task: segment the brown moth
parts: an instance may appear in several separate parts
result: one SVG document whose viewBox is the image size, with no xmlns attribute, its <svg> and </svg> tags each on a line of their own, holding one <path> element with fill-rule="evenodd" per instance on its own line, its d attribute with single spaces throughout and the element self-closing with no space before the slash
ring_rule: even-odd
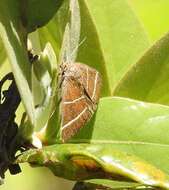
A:
<svg viewBox="0 0 169 190">
<path fill-rule="evenodd" d="M 101 78 L 100 73 L 96 70 L 84 64 L 80 63 L 67 63 L 69 64 L 64 64 L 60 65 L 60 76 L 59 80 L 60 88 L 60 94 L 61 100 L 60 104 L 61 122 L 61 137 L 64 142 L 68 140 L 77 133 L 80 128 L 81 128 L 89 121 L 96 109 L 100 94 L 101 86 Z"/>
</svg>

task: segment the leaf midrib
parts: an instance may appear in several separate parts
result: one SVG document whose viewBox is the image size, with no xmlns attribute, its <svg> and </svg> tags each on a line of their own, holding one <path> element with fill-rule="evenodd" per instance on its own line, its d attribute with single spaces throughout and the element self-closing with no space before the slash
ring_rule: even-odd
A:
<svg viewBox="0 0 169 190">
<path fill-rule="evenodd" d="M 98 140 L 82 139 L 77 139 L 79 140 L 74 139 L 70 141 L 70 145 L 72 143 L 84 144 L 82 143 L 97 144 L 113 144 L 111 145 L 115 144 L 132 145 L 148 145 L 153 146 L 168 147 L 169 149 L 169 144 L 165 144 L 153 143 L 149 142 L 135 141 L 124 141 L 108 140 Z"/>
</svg>

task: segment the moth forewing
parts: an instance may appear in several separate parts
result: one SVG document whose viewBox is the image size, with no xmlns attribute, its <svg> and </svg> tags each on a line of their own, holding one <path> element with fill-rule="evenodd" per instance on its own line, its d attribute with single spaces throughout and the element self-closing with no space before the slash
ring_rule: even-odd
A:
<svg viewBox="0 0 169 190">
<path fill-rule="evenodd" d="M 101 80 L 101 76 L 99 72 L 97 70 L 86 65 L 81 63 L 76 63 L 76 68 L 73 70 L 78 70 L 75 72 L 79 73 L 79 69 L 81 71 L 80 74 L 81 75 L 78 79 L 80 83 L 84 86 L 85 91 L 90 99 L 92 100 L 93 104 L 97 104 L 98 101 L 100 96 L 101 85 L 102 81 Z M 73 67 L 72 65 L 71 67 Z"/>
<path fill-rule="evenodd" d="M 62 141 L 66 141 L 68 140 L 73 136 L 89 121 L 93 114 L 97 106 L 97 105 L 99 98 L 101 86 L 101 77 L 98 71 L 86 65 L 79 63 L 70 63 L 65 65 L 66 66 L 61 68 L 62 72 L 61 79 L 61 101 L 60 105 L 61 121 L 61 135 Z"/>
</svg>

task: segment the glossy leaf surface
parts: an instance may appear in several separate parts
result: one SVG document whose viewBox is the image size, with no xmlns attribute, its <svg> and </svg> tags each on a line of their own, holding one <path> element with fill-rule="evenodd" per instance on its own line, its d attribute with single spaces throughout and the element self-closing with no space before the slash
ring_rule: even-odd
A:
<svg viewBox="0 0 169 190">
<path fill-rule="evenodd" d="M 131 99 L 117 97 L 101 98 L 98 109 L 95 115 L 92 119 L 70 143 L 80 143 L 78 144 L 61 144 L 57 138 L 57 133 L 59 129 L 59 116 L 58 109 L 56 109 L 58 98 L 50 99 L 51 95 L 47 93 L 51 88 L 55 88 L 53 96 L 57 94 L 57 82 L 55 69 L 56 61 L 53 61 L 53 57 L 44 58 L 40 59 L 40 63 L 35 66 L 37 80 L 42 88 L 47 99 L 46 104 L 34 97 L 41 97 L 34 87 L 32 96 L 30 89 L 30 81 L 31 71 L 28 60 L 25 39 L 25 32 L 22 26 L 23 22 L 28 30 L 26 33 L 32 31 L 37 27 L 44 25 L 52 16 L 58 7 L 49 7 L 49 9 L 40 9 L 45 7 L 47 2 L 36 4 L 37 1 L 29 1 L 30 5 L 28 8 L 30 18 L 29 22 L 24 22 L 23 18 L 19 18 L 19 5 L 13 0 L 3 1 L 0 5 L 2 12 L 0 12 L 0 30 L 14 72 L 15 78 L 28 114 L 33 124 L 39 118 L 40 127 L 45 125 L 46 133 L 37 134 L 43 136 L 44 144 L 57 143 L 58 144 L 40 149 L 34 149 L 24 153 L 18 158 L 18 162 L 29 162 L 36 165 L 49 167 L 55 175 L 69 179 L 77 180 L 81 180 L 93 178 L 112 178 L 116 180 L 109 186 L 101 180 L 100 183 L 112 188 L 113 184 L 118 189 L 140 187 L 140 184 L 149 185 L 162 188 L 169 188 L 168 175 L 169 135 L 169 107 L 162 104 L 168 105 L 169 100 L 167 92 L 169 88 L 168 83 L 168 35 L 150 49 L 140 60 L 135 66 L 135 62 L 147 48 L 149 45 L 149 41 L 143 29 L 129 4 L 124 0 L 107 0 L 106 3 L 100 0 L 80 0 L 81 16 L 82 21 L 81 38 L 82 43 L 79 48 L 77 60 L 85 63 L 97 69 L 102 73 L 103 81 L 102 96 L 110 96 L 116 83 L 120 81 L 114 92 L 115 95 L 129 97 L 143 101 L 135 101 Z M 69 17 L 69 12 L 67 8 L 68 2 L 67 0 L 53 20 L 45 27 L 39 30 L 39 36 L 41 41 L 42 49 L 46 46 L 46 42 L 50 41 L 54 49 L 56 55 L 59 56 L 62 39 L 66 23 Z M 74 44 L 72 43 L 71 49 L 75 49 L 78 42 L 79 35 L 76 35 Z M 124 78 L 122 78 L 131 65 L 134 65 Z M 8 9 L 5 3 L 9 3 L 10 11 L 3 11 Z M 154 104 L 145 103 L 145 101 L 149 102 L 160 103 L 160 104 Z M 34 3 L 34 9 L 30 9 L 32 3 Z M 34 102 L 38 108 L 34 110 Z M 139 183 L 125 182 L 129 180 Z M 78 16 L 76 10 L 73 16 Z M 53 51 L 49 50 L 48 55 Z M 49 1 L 52 6 L 53 1 Z M 124 183 L 119 181 L 124 179 Z M 74 33 L 78 34 L 77 29 Z M 51 62 L 55 65 L 53 68 Z M 42 63 L 44 67 L 41 70 Z"/>
<path fill-rule="evenodd" d="M 167 11 L 169 8 L 169 2 L 165 0 L 160 0 L 156 1 L 152 0 L 136 0 L 138 1 L 132 0 L 128 0 L 129 4 L 130 3 L 142 22 L 149 36 L 153 41 L 158 39 L 169 30 L 169 25 L 168 21 L 169 17 L 169 12 Z M 157 13 L 158 11 L 158 15 Z"/>
<path fill-rule="evenodd" d="M 82 42 L 79 48 L 78 53 L 77 61 L 87 64 L 95 68 L 102 74 L 103 82 L 102 92 L 102 96 L 106 96 L 110 95 L 113 88 L 116 83 L 124 74 L 130 65 L 134 64 L 136 60 L 140 57 L 143 51 L 149 47 L 149 41 L 145 33 L 143 28 L 137 19 L 131 8 L 127 2 L 123 0 L 110 0 L 106 1 L 106 6 L 104 1 L 89 0 L 91 1 L 80 0 L 79 2 L 81 11 L 81 38 L 80 42 Z M 58 12 L 55 18 L 45 27 L 39 30 L 39 34 L 42 46 L 49 40 L 55 50 L 57 55 L 61 46 L 61 43 L 64 31 L 64 28 L 67 21 L 67 0 Z"/>
<path fill-rule="evenodd" d="M 101 99 L 95 116 L 87 126 L 83 128 L 79 134 L 70 142 L 80 142 L 78 141 L 86 142 L 90 142 L 90 140 L 102 140 L 108 142 L 112 140 L 123 141 L 134 141 L 141 142 L 158 143 L 169 144 L 169 137 L 168 139 L 169 129 L 168 125 L 169 117 L 169 107 L 158 104 L 151 104 L 126 98 L 116 97 L 110 97 Z M 165 133 L 162 132 L 165 131 Z"/>
<path fill-rule="evenodd" d="M 86 38 L 86 43 L 80 47 L 79 56 L 79 60 L 92 66 L 102 72 L 103 69 L 100 67 L 105 65 L 111 91 L 118 80 L 122 77 L 128 67 L 134 63 L 145 49 L 149 46 L 149 41 L 142 27 L 133 11 L 127 1 L 121 0 L 116 1 L 116 0 L 99 1 L 95 0 L 88 1 L 80 0 L 81 9 L 82 15 L 82 34 L 81 39 Z M 97 67 L 96 63 L 102 65 L 99 67 Z"/>
<path fill-rule="evenodd" d="M 124 181 L 134 181 L 138 182 L 142 184 L 154 186 L 169 189 L 169 177 L 161 171 L 143 160 L 124 152 L 118 151 L 112 148 L 111 144 L 101 144 L 97 145 L 83 144 L 62 144 L 60 145 L 55 145 L 46 147 L 42 149 L 37 149 L 26 152 L 18 158 L 18 162 L 28 162 L 38 166 L 46 166 L 50 168 L 55 175 L 69 179 L 74 180 L 81 180 L 93 178 L 111 178 L 116 180 L 120 179 Z"/>
<path fill-rule="evenodd" d="M 112 143 L 112 148 L 128 152 L 146 160 L 164 171 L 168 173 L 168 166 L 169 168 L 168 160 L 169 150 L 168 152 L 169 144 L 168 128 L 169 116 L 169 107 L 157 104 L 150 104 L 129 99 L 117 97 L 112 98 L 104 98 L 100 100 L 99 106 L 97 112 L 95 116 L 87 126 L 83 128 L 77 136 L 70 141 L 75 143 L 84 142 L 100 144 L 105 143 Z"/>
<path fill-rule="evenodd" d="M 114 92 L 114 95 L 133 98 L 134 99 L 143 100 L 143 101 L 159 103 L 167 105 L 169 105 L 169 98 L 168 94 L 169 88 L 169 54 L 168 55 L 169 47 L 169 34 L 166 34 L 163 38 L 156 42 L 145 54 L 128 72 L 125 76 L 120 82 L 117 86 Z"/>
</svg>

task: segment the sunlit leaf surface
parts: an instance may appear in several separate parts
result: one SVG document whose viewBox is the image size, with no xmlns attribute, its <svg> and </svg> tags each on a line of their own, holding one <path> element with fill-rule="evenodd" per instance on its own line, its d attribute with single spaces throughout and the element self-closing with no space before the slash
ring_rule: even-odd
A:
<svg viewBox="0 0 169 190">
<path fill-rule="evenodd" d="M 169 34 L 166 34 L 163 38 L 156 42 L 145 54 L 128 72 L 125 76 L 120 82 L 117 86 L 114 92 L 114 95 L 133 98 L 134 99 L 143 100 L 143 101 L 159 103 L 167 105 L 169 105 L 169 97 L 168 93 L 169 89 L 169 53 L 168 55 L 169 47 Z"/>
<path fill-rule="evenodd" d="M 30 72 L 30 65 L 28 61 L 28 59 L 25 41 L 25 35 L 26 35 L 22 27 L 21 22 L 20 15 L 20 11 L 19 7 L 20 5 L 18 1 L 6 0 L 2 0 L 0 4 L 0 35 L 4 44 L 8 58 L 10 62 L 15 79 L 24 105 L 26 109 L 30 119 L 33 124 L 34 122 L 34 115 L 33 102 L 32 95 L 30 91 L 30 81 L 31 77 Z"/>
<path fill-rule="evenodd" d="M 80 0 L 81 16 L 81 38 L 80 42 L 82 42 L 79 48 L 78 53 L 77 61 L 79 61 L 89 65 L 97 69 L 102 74 L 103 82 L 102 92 L 102 96 L 106 96 L 110 95 L 113 88 L 116 83 L 124 74 L 130 65 L 134 64 L 136 60 L 140 57 L 143 51 L 149 47 L 149 41 L 145 33 L 143 28 L 139 22 L 133 11 L 129 5 L 125 0 L 120 0 L 116 1 L 108 0 L 106 2 L 93 0 L 88 1 Z M 41 42 L 42 48 L 44 45 L 49 40 L 55 50 L 57 55 L 60 47 L 65 25 L 67 21 L 67 0 L 58 12 L 55 18 L 46 26 L 39 30 L 39 35 Z"/>
<path fill-rule="evenodd" d="M 158 104 L 150 104 L 143 102 L 135 101 L 131 99 L 116 97 L 111 98 L 104 98 L 100 100 L 99 106 L 97 112 L 95 116 L 88 125 L 81 130 L 79 134 L 70 141 L 75 143 L 82 142 L 94 143 L 98 144 L 107 143 L 112 143 L 112 148 L 125 151 L 138 156 L 146 160 L 164 171 L 168 173 L 169 163 L 168 165 L 169 145 L 169 107 Z"/>
<path fill-rule="evenodd" d="M 148 185 L 168 189 L 169 187 L 169 176 L 153 166 L 143 160 L 136 157 L 131 154 L 123 152 L 113 149 L 111 144 L 107 144 L 101 143 L 103 144 L 60 144 L 46 147 L 42 149 L 29 150 L 23 154 L 18 158 L 17 162 L 28 162 L 38 166 L 45 166 L 51 169 L 53 173 L 57 176 L 63 177 L 67 179 L 76 180 L 82 180 L 94 178 L 108 178 L 117 180 L 128 181 L 135 181 L 140 183 L 144 185 Z"/>
<path fill-rule="evenodd" d="M 55 175 L 69 179 L 78 180 L 93 178 L 111 178 L 116 180 L 111 183 L 103 181 L 93 181 L 93 184 L 102 184 L 110 188 L 114 187 L 119 189 L 128 188 L 141 188 L 147 185 L 163 188 L 169 188 L 168 175 L 169 135 L 169 107 L 160 104 L 168 105 L 169 99 L 168 93 L 169 88 L 168 81 L 168 49 L 169 35 L 167 35 L 156 44 L 135 64 L 138 59 L 149 46 L 149 41 L 142 25 L 133 11 L 128 1 L 122 0 L 109 0 L 105 1 L 97 0 L 79 0 L 81 11 L 81 37 L 77 60 L 85 63 L 97 69 L 102 75 L 103 81 L 102 96 L 110 96 L 116 84 L 115 95 L 129 97 L 133 99 L 115 97 L 101 98 L 95 117 L 69 142 L 78 144 L 60 144 L 58 140 L 52 137 L 57 136 L 58 124 L 58 114 L 56 110 L 56 117 L 51 117 L 49 121 L 51 127 L 47 132 L 46 138 L 51 138 L 51 142 L 58 144 L 40 149 L 33 149 L 25 153 L 18 158 L 18 162 L 29 162 L 35 165 L 49 167 Z M 29 88 L 30 86 L 30 69 L 28 61 L 25 39 L 25 34 L 22 25 L 24 23 L 28 31 L 33 31 L 37 27 L 42 26 L 47 23 L 60 6 L 53 6 L 54 1 L 45 2 L 31 1 L 30 0 L 25 13 L 26 17 L 19 18 L 19 9 L 18 1 L 10 0 L 3 0 L 0 5 L 0 34 L 4 43 L 7 54 L 10 61 L 21 96 L 27 112 L 33 124 L 34 121 L 34 111 L 33 98 Z M 53 20 L 47 25 L 38 31 L 42 50 L 48 41 L 51 43 L 56 55 L 59 56 L 62 39 L 69 13 L 68 8 L 68 1 L 65 0 L 63 5 Z M 42 119 L 43 113 L 40 118 L 40 122 L 45 123 L 47 119 L 45 115 Z M 50 76 L 52 76 L 52 69 L 49 64 L 48 71 Z M 127 74 L 126 71 L 134 64 Z M 145 103 L 145 101 L 154 103 L 155 104 Z M 49 6 L 46 10 L 46 6 L 49 2 Z M 24 22 L 25 20 L 29 18 L 28 22 Z M 57 85 L 53 83 L 53 88 Z M 76 44 L 71 47 L 75 48 Z M 137 99 L 142 101 L 132 100 Z"/>
</svg>

